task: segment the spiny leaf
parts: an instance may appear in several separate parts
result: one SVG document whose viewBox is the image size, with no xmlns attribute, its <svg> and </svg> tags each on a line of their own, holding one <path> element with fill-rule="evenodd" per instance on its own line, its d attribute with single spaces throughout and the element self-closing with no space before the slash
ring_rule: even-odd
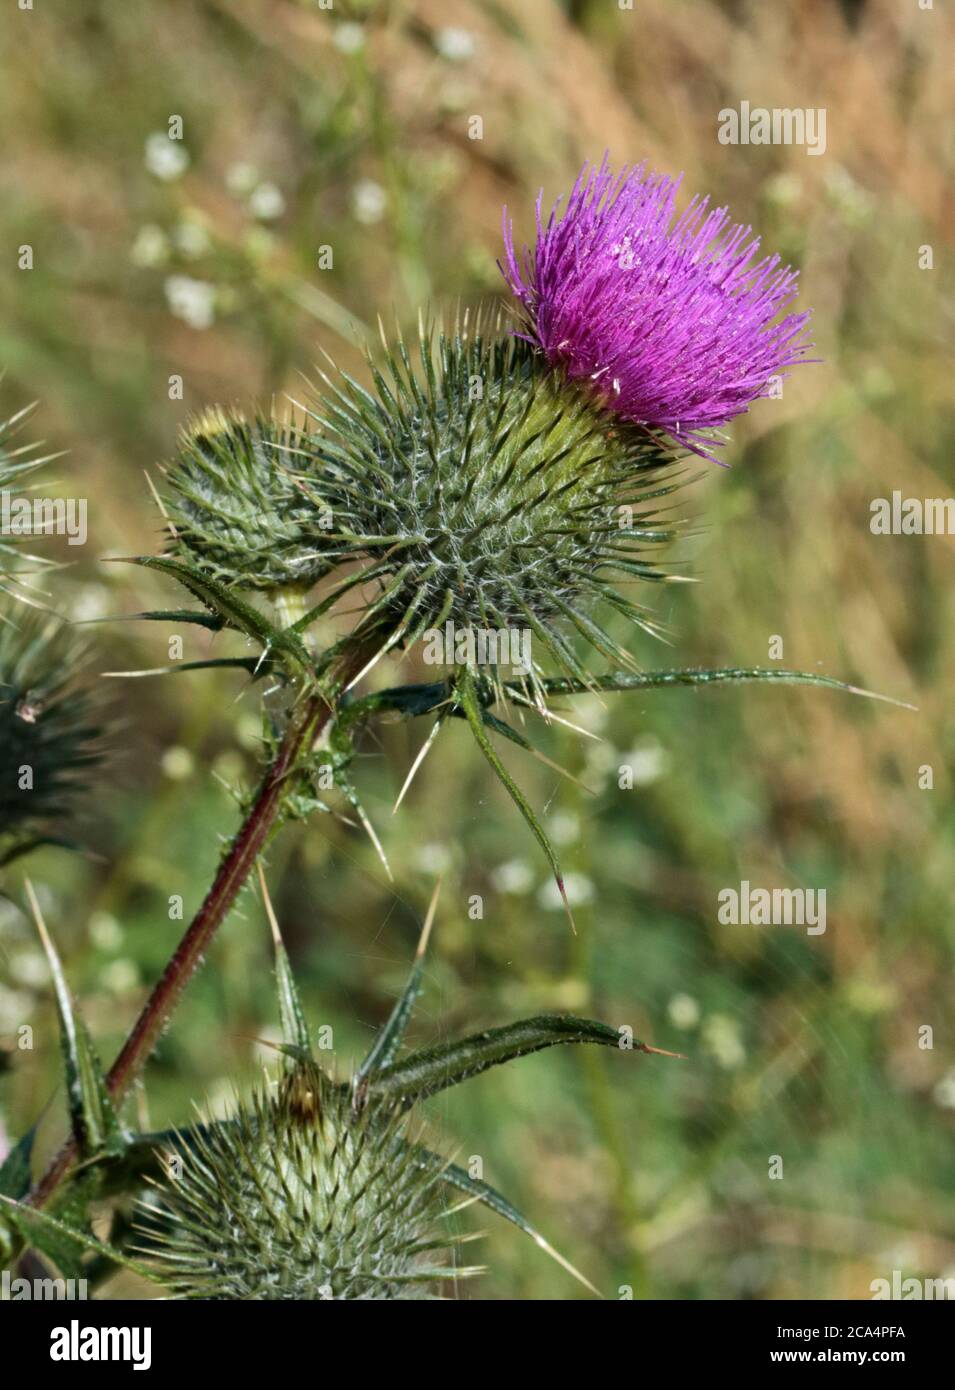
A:
<svg viewBox="0 0 955 1390">
<path fill-rule="evenodd" d="M 42 1252 L 48 1254 L 63 1272 L 72 1271 L 83 1273 L 77 1256 L 84 1251 L 91 1251 L 155 1283 L 160 1282 L 155 1271 L 96 1238 L 90 1233 L 79 1229 L 41 1210 L 0 1195 L 0 1202 L 27 1241 Z"/>
<path fill-rule="evenodd" d="M 0 1167 L 0 1196 L 18 1200 L 26 1196 L 31 1186 L 31 1157 L 36 1134 L 35 1125 L 11 1148 Z M 0 1208 L 0 1259 L 4 1264 L 12 1265 L 18 1243 L 19 1229 L 5 1211 Z"/>
<path fill-rule="evenodd" d="M 198 625 L 212 631 L 221 631 L 225 624 L 223 618 L 216 614 L 203 612 L 196 610 L 154 610 L 131 614 L 115 615 L 85 620 L 82 625 L 110 622 L 121 622 L 147 620 L 156 621 L 166 621 Z"/>
<path fill-rule="evenodd" d="M 356 1073 L 353 1083 L 357 1092 L 362 1088 L 367 1077 L 373 1076 L 389 1066 L 397 1054 L 421 989 L 425 955 L 436 912 L 441 883 L 440 877 L 434 890 L 424 925 L 420 937 L 413 966 L 406 986 L 396 1003 L 384 1027 Z"/>
<path fill-rule="evenodd" d="M 13 1146 L 0 1166 L 0 1195 L 18 1199 L 26 1195 L 29 1190 L 31 1182 L 30 1162 L 36 1131 L 35 1125 Z"/>
<path fill-rule="evenodd" d="M 25 889 L 53 978 L 65 1066 L 68 1101 L 73 1132 L 82 1154 L 88 1157 L 107 1152 L 121 1152 L 124 1139 L 106 1084 L 103 1072 L 83 1019 L 75 1009 L 60 960 L 47 930 L 30 879 L 25 879 Z"/>
<path fill-rule="evenodd" d="M 560 866 L 552 846 L 529 803 L 507 771 L 487 735 L 482 707 L 478 699 L 475 680 L 472 671 L 464 668 L 459 675 L 455 688 L 462 709 L 480 749 L 524 817 L 542 848 L 550 865 L 568 916 L 573 926 L 573 919 L 566 893 Z"/>
<path fill-rule="evenodd" d="M 419 1151 L 425 1163 L 432 1163 L 440 1169 L 443 1180 L 504 1218 L 533 1239 L 537 1245 L 589 1290 L 600 1298 L 599 1290 L 579 1271 L 555 1249 L 521 1212 L 490 1184 L 472 1177 L 458 1165 L 447 1162 L 438 1155 L 423 1148 Z"/>
<path fill-rule="evenodd" d="M 311 1040 L 297 987 L 270 898 L 263 868 L 260 860 L 257 866 L 260 885 L 267 916 L 271 927 L 275 952 L 279 1007 L 284 1039 L 287 1044 L 306 1056 L 311 1057 Z"/>
<path fill-rule="evenodd" d="M 217 668 L 238 669 L 244 670 L 254 680 L 261 679 L 275 668 L 272 662 L 259 658 L 230 657 L 173 663 L 162 667 L 128 671 L 110 671 L 102 673 L 104 678 L 131 679 Z"/>
<path fill-rule="evenodd" d="M 916 708 L 906 702 L 873 692 L 825 675 L 782 669 L 746 668 L 717 668 L 713 669 L 680 669 L 633 674 L 617 672 L 595 677 L 585 685 L 582 681 L 563 678 L 548 678 L 541 681 L 544 692 L 553 695 L 575 695 L 596 691 L 601 693 L 624 692 L 673 686 L 704 686 L 725 683 L 763 683 L 804 684 L 839 690 L 851 694 L 882 701 L 908 709 Z M 506 689 L 518 689 L 517 682 L 505 682 Z"/>
<path fill-rule="evenodd" d="M 227 624 L 259 643 L 266 652 L 275 650 L 290 658 L 299 673 L 307 672 L 311 665 L 308 653 L 297 637 L 288 630 L 275 627 L 253 606 L 241 599 L 227 587 L 185 563 L 164 557 L 139 556 L 135 557 L 122 557 L 126 563 L 157 570 L 176 579 Z"/>
<path fill-rule="evenodd" d="M 536 1017 L 482 1032 L 458 1041 L 419 1051 L 403 1061 L 380 1070 L 369 1080 L 368 1089 L 372 1094 L 399 1097 L 408 1104 L 455 1085 L 492 1067 L 557 1044 L 589 1043 L 652 1054 L 676 1056 L 633 1039 L 624 1049 L 620 1031 L 603 1023 L 567 1015 Z"/>
</svg>

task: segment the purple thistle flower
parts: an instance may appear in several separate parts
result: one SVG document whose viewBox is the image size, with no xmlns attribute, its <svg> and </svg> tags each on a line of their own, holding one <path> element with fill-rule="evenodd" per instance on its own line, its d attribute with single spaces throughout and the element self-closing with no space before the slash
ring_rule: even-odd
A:
<svg viewBox="0 0 955 1390">
<path fill-rule="evenodd" d="M 649 172 L 645 163 L 613 174 L 605 158 L 599 169 L 584 165 L 561 217 L 556 204 L 544 226 L 541 193 L 536 204 L 537 237 L 534 252 L 515 253 L 512 226 L 504 210 L 505 278 L 528 313 L 527 338 L 572 379 L 592 381 L 606 407 L 626 420 L 669 433 L 682 445 L 711 460 L 720 441 L 710 435 L 770 391 L 770 380 L 803 360 L 810 346 L 803 334 L 810 312 L 776 316 L 794 299 L 798 275 L 776 255 L 755 259 L 761 242 L 747 225 L 731 224 L 727 208 L 710 209 L 710 198 L 696 196 L 678 217 L 675 203 L 681 180 Z"/>
</svg>

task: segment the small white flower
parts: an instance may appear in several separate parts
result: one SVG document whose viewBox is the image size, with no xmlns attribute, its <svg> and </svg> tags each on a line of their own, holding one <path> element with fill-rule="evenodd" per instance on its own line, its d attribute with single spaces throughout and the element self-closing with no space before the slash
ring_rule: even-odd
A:
<svg viewBox="0 0 955 1390">
<path fill-rule="evenodd" d="M 30 1017 L 33 1007 L 31 995 L 23 991 L 14 991 L 0 984 L 0 1033 L 8 1034 L 13 1033 Z"/>
<path fill-rule="evenodd" d="M 180 142 L 170 140 L 165 133 L 153 133 L 148 136 L 145 147 L 145 164 L 148 171 L 155 177 L 165 182 L 174 180 L 182 175 L 189 166 L 190 160 L 188 152 Z"/>
<path fill-rule="evenodd" d="M 173 234 L 174 243 L 178 251 L 187 258 L 194 259 L 205 255 L 211 247 L 211 242 L 208 231 L 200 222 L 192 219 L 184 219 L 176 228 Z"/>
<path fill-rule="evenodd" d="M 207 282 L 197 280 L 186 276 L 176 275 L 167 277 L 164 287 L 169 308 L 173 315 L 181 319 L 194 329 L 201 330 L 210 327 L 214 321 L 215 287 Z"/>
<path fill-rule="evenodd" d="M 273 182 L 263 182 L 256 187 L 249 199 L 249 208 L 254 216 L 263 220 L 270 220 L 280 217 L 285 209 L 285 200 L 280 190 Z"/>
<path fill-rule="evenodd" d="M 575 842 L 579 838 L 580 829 L 579 818 L 571 812 L 556 812 L 548 819 L 548 829 L 551 840 L 556 844 L 564 846 Z"/>
<path fill-rule="evenodd" d="M 955 1069 L 950 1069 L 939 1081 L 933 1089 L 933 1099 L 938 1106 L 948 1109 L 955 1109 Z"/>
<path fill-rule="evenodd" d="M 188 749 L 178 746 L 172 746 L 163 753 L 161 760 L 161 769 L 165 776 L 172 780 L 179 781 L 187 778 L 194 772 L 194 759 Z"/>
<path fill-rule="evenodd" d="M 667 770 L 669 763 L 668 751 L 654 738 L 648 737 L 639 742 L 622 760 L 622 764 L 632 768 L 633 786 L 647 786 L 658 780 Z"/>
<path fill-rule="evenodd" d="M 23 949 L 10 956 L 8 967 L 8 972 L 11 979 L 24 986 L 37 987 L 46 985 L 50 978 L 49 965 L 43 953 L 39 950 Z"/>
<path fill-rule="evenodd" d="M 226 173 L 226 186 L 233 195 L 241 197 L 249 196 L 259 181 L 259 172 L 253 163 L 241 161 L 230 165 Z"/>
<path fill-rule="evenodd" d="M 381 185 L 370 179 L 363 179 L 356 184 L 352 191 L 352 207 L 355 218 L 360 222 L 367 225 L 374 224 L 381 220 L 387 203 L 387 195 Z"/>
<path fill-rule="evenodd" d="M 355 54 L 363 48 L 365 41 L 364 30 L 360 24 L 353 22 L 343 22 L 336 27 L 333 37 L 333 42 L 338 51 L 345 54 Z"/>
<path fill-rule="evenodd" d="M 525 860 L 516 859 L 508 861 L 497 866 L 492 873 L 492 881 L 498 892 L 514 894 L 522 894 L 527 892 L 533 884 L 535 876 L 529 864 Z"/>
<path fill-rule="evenodd" d="M 703 1028 L 703 1039 L 705 1046 L 721 1067 L 727 1070 L 734 1070 L 744 1063 L 746 1055 L 736 1020 L 727 1015 L 713 1014 L 705 1020 Z"/>
<path fill-rule="evenodd" d="M 168 258 L 170 249 L 168 239 L 162 229 L 154 224 L 146 224 L 139 229 L 130 252 L 130 257 L 133 263 L 144 268 L 152 268 L 163 264 Z"/>
<path fill-rule="evenodd" d="M 454 62 L 463 62 L 473 57 L 476 49 L 475 36 L 468 30 L 459 26 L 449 26 L 439 30 L 435 37 L 435 47 L 439 54 L 447 60 Z"/>
<path fill-rule="evenodd" d="M 694 1028 L 699 1022 L 701 1014 L 699 1005 L 695 999 L 684 993 L 679 993 L 670 1000 L 668 1007 L 668 1015 L 673 1025 L 685 1031 Z"/>
<path fill-rule="evenodd" d="M 590 779 L 602 779 L 606 777 L 612 772 L 616 776 L 623 757 L 612 744 L 604 740 L 597 742 L 588 741 L 585 748 L 586 771 Z"/>
<path fill-rule="evenodd" d="M 112 602 L 109 590 L 104 585 L 90 585 L 84 587 L 82 591 L 74 597 L 70 605 L 71 620 L 76 623 L 91 622 L 106 617 L 111 610 Z"/>
<path fill-rule="evenodd" d="M 114 993 L 123 993 L 136 987 L 140 981 L 139 969 L 133 960 L 126 958 L 120 958 L 109 963 L 102 972 L 102 978 L 105 988 Z"/>
<path fill-rule="evenodd" d="M 123 930 L 118 920 L 113 914 L 103 911 L 97 911 L 90 918 L 88 929 L 89 936 L 92 942 L 97 948 L 107 951 L 116 950 L 123 942 Z"/>
<path fill-rule="evenodd" d="M 446 846 L 435 843 L 428 843 L 421 846 L 416 853 L 415 860 L 416 867 L 423 872 L 430 874 L 445 872 L 450 864 L 450 856 Z"/>
</svg>

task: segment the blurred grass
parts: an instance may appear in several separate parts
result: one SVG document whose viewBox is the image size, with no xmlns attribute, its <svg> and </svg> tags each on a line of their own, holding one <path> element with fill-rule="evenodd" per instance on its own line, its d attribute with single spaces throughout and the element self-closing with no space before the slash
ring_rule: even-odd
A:
<svg viewBox="0 0 955 1390">
<path fill-rule="evenodd" d="M 687 561 L 700 583 L 668 592 L 658 614 L 673 627 L 672 650 L 640 639 L 644 666 L 766 664 L 771 636 L 783 637 L 785 664 L 828 672 L 917 704 L 917 714 L 819 690 L 731 690 L 619 696 L 576 712 L 604 742 L 553 731 L 542 746 L 598 790 L 592 798 L 526 761 L 519 768 L 582 891 L 574 939 L 548 891 L 545 865 L 461 728 L 444 732 L 397 817 L 389 809 L 426 729 L 396 724 L 363 748 L 360 783 L 397 874 L 389 886 L 364 838 L 327 818 L 286 834 L 271 856 L 269 880 L 315 1023 L 332 1023 L 341 1068 L 361 1054 L 402 979 L 436 871 L 445 867 L 444 897 L 415 1035 L 420 1041 L 551 1007 L 588 1012 L 690 1055 L 689 1062 L 551 1051 L 475 1081 L 430 1108 L 437 1132 L 512 1197 L 602 1289 L 691 1298 L 867 1297 L 874 1277 L 955 1273 L 955 1076 L 951 999 L 953 851 L 953 543 L 950 537 L 873 537 L 867 528 L 872 497 L 953 492 L 951 15 L 878 1 L 791 6 L 646 0 L 627 12 L 601 0 L 337 5 L 200 0 L 149 7 L 51 1 L 2 18 L 7 63 L 0 108 L 7 133 L 0 316 L 4 409 L 38 396 L 64 491 L 90 499 L 91 544 L 55 585 L 55 600 L 79 618 L 137 611 L 169 597 L 146 576 L 96 559 L 152 548 L 158 527 L 142 473 L 168 454 L 185 415 L 209 403 L 299 396 L 322 351 L 361 374 L 360 343 L 379 314 L 412 327 L 418 307 L 497 296 L 500 206 L 529 234 L 536 190 L 565 191 L 583 158 L 647 159 L 728 204 L 801 268 L 822 362 L 735 425 L 728 470 L 709 469 L 683 500 L 702 525 Z M 235 814 L 221 783 L 254 776 L 256 705 L 232 678 L 199 676 L 124 684 L 110 691 L 125 728 L 84 814 L 91 859 L 45 850 L 30 866 L 104 1056 L 115 1049 L 180 929 L 166 914 L 170 893 L 197 907 Z M 244 897 L 147 1073 L 150 1122 L 183 1121 L 193 1097 L 224 1105 L 266 1059 L 249 1039 L 275 1029 L 267 934 L 256 898 Z M 30 1123 L 57 1074 L 52 1000 L 23 914 L 1 906 L 0 1038 L 31 1022 L 36 1050 L 1 1053 L 0 1122 L 10 1137 Z M 717 925 L 716 893 L 741 881 L 828 889 L 827 935 Z M 724 147 L 715 138 L 720 107 L 825 106 L 829 150 L 817 159 L 797 147 Z M 494 1224 L 485 1243 L 491 1274 L 468 1292 L 482 1298 L 573 1297 L 570 1280 L 513 1230 Z M 163 664 L 165 634 L 131 625 L 95 627 L 102 670 Z M 165 181 L 146 168 L 146 141 L 181 115 L 189 168 Z M 172 276 L 195 281 L 187 309 L 214 319 L 201 329 L 170 312 Z M 617 790 L 617 766 L 636 760 L 644 779 L 632 792 Z M 34 270 L 14 269 L 21 244 L 34 246 Z M 485 896 L 484 920 L 468 920 L 470 894 Z M 187 635 L 186 658 L 203 654 L 208 639 Z M 935 270 L 918 270 L 920 246 L 933 246 Z M 934 790 L 917 788 L 920 765 L 933 766 Z M 318 270 L 319 246 L 333 246 L 334 269 Z M 767 1179 L 771 1155 L 783 1156 L 784 1180 Z M 472 114 L 483 116 L 484 140 L 467 139 Z M 171 376 L 182 376 L 184 400 L 168 399 Z"/>
</svg>

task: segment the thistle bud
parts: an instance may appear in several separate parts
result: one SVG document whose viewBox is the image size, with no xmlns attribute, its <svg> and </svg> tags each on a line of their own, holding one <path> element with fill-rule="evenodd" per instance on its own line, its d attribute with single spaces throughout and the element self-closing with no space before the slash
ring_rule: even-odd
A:
<svg viewBox="0 0 955 1390">
<path fill-rule="evenodd" d="M 61 820 L 68 816 L 76 793 L 82 788 L 82 774 L 102 758 L 92 699 L 82 680 L 83 651 L 67 626 L 52 615 L 17 604 L 14 610 L 0 615 L 0 863 L 54 833 L 62 834 Z"/>
<path fill-rule="evenodd" d="M 314 1063 L 303 1061 L 282 1078 L 275 1093 L 259 1092 L 231 1120 L 192 1131 L 192 1145 L 182 1153 L 181 1174 L 162 1185 L 161 1207 L 152 1209 L 146 1230 L 158 1274 L 174 1296 L 224 1299 L 321 1300 L 369 1300 L 417 1297 L 454 1268 L 436 1268 L 435 1251 L 455 1240 L 447 1230 L 440 1232 L 439 1219 L 448 1202 L 442 1197 L 439 1166 L 425 1164 L 408 1135 L 409 1113 L 393 1101 L 371 1102 L 359 1113 L 354 1112 L 348 1088 L 334 1085 Z"/>
<path fill-rule="evenodd" d="M 324 537 L 327 524 L 299 475 L 317 453 L 314 441 L 294 424 L 258 417 L 250 422 L 235 414 L 215 409 L 202 414 L 183 432 L 177 457 L 167 471 L 163 503 L 169 524 L 169 553 L 196 565 L 202 572 L 236 589 L 271 591 L 308 588 L 332 567 Z"/>
</svg>

